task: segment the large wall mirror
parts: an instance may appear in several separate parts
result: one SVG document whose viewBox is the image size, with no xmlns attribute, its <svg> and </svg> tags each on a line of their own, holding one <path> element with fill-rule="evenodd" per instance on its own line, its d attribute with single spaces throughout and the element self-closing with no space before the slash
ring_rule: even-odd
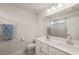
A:
<svg viewBox="0 0 79 59">
<path fill-rule="evenodd" d="M 67 24 L 65 16 L 64 18 L 60 18 L 56 19 L 53 20 L 51 17 L 49 25 L 51 26 L 49 26 L 47 31 L 50 36 L 60 37 L 63 38 L 67 38 Z"/>
</svg>

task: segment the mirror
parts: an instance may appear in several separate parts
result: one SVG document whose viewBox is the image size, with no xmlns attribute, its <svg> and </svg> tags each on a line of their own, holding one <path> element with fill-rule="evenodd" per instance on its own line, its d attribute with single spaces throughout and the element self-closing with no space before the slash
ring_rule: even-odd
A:
<svg viewBox="0 0 79 59">
<path fill-rule="evenodd" d="M 67 24 L 65 16 L 64 18 L 61 18 L 53 20 L 51 17 L 50 21 L 47 31 L 48 35 L 57 37 L 66 38 L 67 38 Z"/>
</svg>

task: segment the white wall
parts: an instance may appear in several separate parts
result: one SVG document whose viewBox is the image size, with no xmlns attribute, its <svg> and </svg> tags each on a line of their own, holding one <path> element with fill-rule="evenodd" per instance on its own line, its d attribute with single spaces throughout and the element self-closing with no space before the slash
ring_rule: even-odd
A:
<svg viewBox="0 0 79 59">
<path fill-rule="evenodd" d="M 1 41 L 0 44 L 0 54 L 11 54 L 25 49 L 27 45 L 27 44 L 31 43 L 34 39 L 36 35 L 36 19 L 35 14 L 29 12 L 15 7 L 13 6 L 11 6 L 7 4 L 0 4 L 0 22 L 1 24 L 5 23 L 3 24 L 7 23 L 12 24 L 15 26 L 15 35 L 14 33 L 15 37 L 13 40 L 7 41 Z M 21 38 L 25 39 L 24 40 L 22 43 Z"/>
<path fill-rule="evenodd" d="M 38 37 L 43 36 L 45 36 L 47 32 L 45 31 L 48 29 L 46 29 L 48 21 L 49 20 L 45 18 L 46 13 L 47 12 L 43 11 L 37 14 L 37 23 L 38 21 L 37 26 L 37 31 L 38 29 L 37 34 Z"/>
<path fill-rule="evenodd" d="M 72 38 L 73 39 L 79 40 L 79 32 L 78 34 L 79 30 L 79 15 L 78 15 L 71 17 L 67 18 L 67 33 L 70 34 L 70 35 Z"/>
</svg>

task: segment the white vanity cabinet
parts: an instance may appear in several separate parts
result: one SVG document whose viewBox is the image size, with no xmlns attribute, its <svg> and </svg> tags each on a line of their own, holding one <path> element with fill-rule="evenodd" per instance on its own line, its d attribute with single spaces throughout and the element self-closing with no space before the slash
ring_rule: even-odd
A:
<svg viewBox="0 0 79 59">
<path fill-rule="evenodd" d="M 69 54 L 63 51 L 51 46 L 49 46 L 49 55 L 69 55 Z"/>
<path fill-rule="evenodd" d="M 48 55 L 48 45 L 43 42 L 42 42 L 38 40 L 36 40 L 36 45 L 35 49 L 36 51 L 36 55 Z"/>
<path fill-rule="evenodd" d="M 49 47 L 49 45 L 43 42 L 42 43 L 41 48 L 41 52 L 45 54 L 46 55 L 48 55 Z"/>
<path fill-rule="evenodd" d="M 48 44 L 46 41 L 45 43 L 43 39 L 43 42 L 40 38 L 40 40 L 36 39 L 35 42 L 36 40 L 36 49 L 35 47 L 36 51 L 36 55 L 71 55 L 67 53 L 53 46 L 52 45 L 54 44 L 50 45 L 48 41 Z"/>
</svg>

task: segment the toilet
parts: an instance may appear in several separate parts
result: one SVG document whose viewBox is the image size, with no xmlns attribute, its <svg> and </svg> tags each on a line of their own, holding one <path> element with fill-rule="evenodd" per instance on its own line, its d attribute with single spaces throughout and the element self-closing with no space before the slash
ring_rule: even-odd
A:
<svg viewBox="0 0 79 59">
<path fill-rule="evenodd" d="M 35 53 L 35 43 L 30 43 L 32 44 L 28 44 L 27 47 L 27 54 L 32 55 L 36 54 Z"/>
</svg>

